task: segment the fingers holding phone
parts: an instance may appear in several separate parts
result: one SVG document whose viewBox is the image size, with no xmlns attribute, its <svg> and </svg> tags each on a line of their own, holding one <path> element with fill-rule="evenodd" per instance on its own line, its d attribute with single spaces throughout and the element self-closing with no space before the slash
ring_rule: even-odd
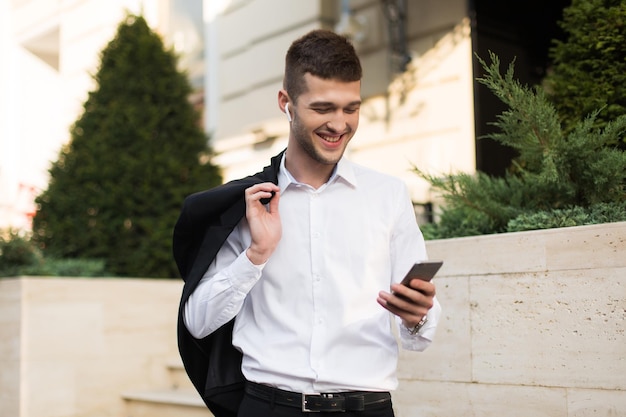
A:
<svg viewBox="0 0 626 417">
<path fill-rule="evenodd" d="M 408 272 L 400 284 L 392 284 L 391 288 L 392 292 L 388 293 L 384 291 L 379 292 L 378 303 L 394 314 L 402 318 L 404 322 L 413 325 L 421 320 L 433 306 L 436 289 L 434 284 L 430 282 L 442 265 L 442 261 L 429 261 L 415 264 Z"/>
<path fill-rule="evenodd" d="M 417 279 L 413 279 L 409 285 L 395 284 L 391 287 L 392 291 L 391 296 L 388 301 L 395 306 L 412 314 L 417 315 L 425 315 L 434 303 L 434 297 L 436 293 L 436 288 L 434 284 L 430 282 Z"/>
<path fill-rule="evenodd" d="M 435 287 L 430 282 L 441 267 L 444 261 L 422 261 L 424 262 L 415 263 L 402 280 L 401 285 L 411 288 L 418 291 L 427 296 L 433 297 L 435 294 Z M 400 292 L 400 296 L 404 292 L 400 286 L 392 286 L 392 290 L 395 288 L 394 292 Z"/>
</svg>

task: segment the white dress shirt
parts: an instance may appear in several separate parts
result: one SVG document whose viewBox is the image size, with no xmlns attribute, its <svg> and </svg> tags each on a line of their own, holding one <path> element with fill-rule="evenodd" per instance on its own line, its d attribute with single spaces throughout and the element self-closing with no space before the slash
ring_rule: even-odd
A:
<svg viewBox="0 0 626 417">
<path fill-rule="evenodd" d="M 353 390 L 390 391 L 397 387 L 396 373 L 398 345 L 391 328 L 390 313 L 377 303 L 378 291 L 390 291 L 391 282 L 399 282 L 414 263 L 427 258 L 425 246 L 405 184 L 399 180 L 341 159 L 329 181 L 318 189 L 297 182 L 284 167 L 284 156 L 277 181 L 281 191 L 279 209 L 282 225 L 282 237 L 275 251 L 264 265 L 257 266 L 251 263 L 245 253 L 251 242 L 249 227 L 245 217 L 232 232 L 185 305 L 184 321 L 191 334 L 198 338 L 206 336 L 236 316 L 232 344 L 243 352 L 242 372 L 248 380 L 291 391 L 308 393 Z M 396 316 L 402 347 L 421 351 L 431 343 L 441 310 L 437 299 L 428 314 L 428 321 L 418 335 L 411 336 Z"/>
</svg>

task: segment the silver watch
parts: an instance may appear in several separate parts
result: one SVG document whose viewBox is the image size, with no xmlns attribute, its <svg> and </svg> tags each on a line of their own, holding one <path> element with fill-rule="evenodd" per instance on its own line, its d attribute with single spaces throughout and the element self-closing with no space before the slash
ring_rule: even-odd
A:
<svg viewBox="0 0 626 417">
<path fill-rule="evenodd" d="M 408 331 L 410 335 L 414 335 L 418 333 L 421 329 L 427 322 L 428 320 L 426 315 L 424 315 L 420 321 L 411 329 L 412 328 L 407 328 Z"/>
</svg>

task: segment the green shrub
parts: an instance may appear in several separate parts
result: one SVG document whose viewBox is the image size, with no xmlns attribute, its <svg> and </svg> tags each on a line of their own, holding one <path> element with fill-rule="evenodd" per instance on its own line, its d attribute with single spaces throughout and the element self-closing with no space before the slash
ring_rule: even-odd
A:
<svg viewBox="0 0 626 417">
<path fill-rule="evenodd" d="M 26 237 L 15 232 L 10 231 L 0 236 L 0 277 L 35 276 L 67 276 L 84 277 L 107 276 L 104 260 L 82 259 L 55 259 L 45 258 L 34 242 Z"/>
<path fill-rule="evenodd" d="M 4 236 L 0 235 L 0 277 L 9 277 L 22 275 L 22 270 L 28 267 L 34 267 L 43 263 L 43 257 L 37 247 L 30 242 L 30 240 L 13 231 L 7 231 Z"/>
<path fill-rule="evenodd" d="M 498 56 L 490 53 L 491 65 L 478 58 L 485 71 L 485 76 L 478 79 L 509 107 L 493 123 L 499 130 L 486 136 L 516 150 L 518 155 L 504 177 L 493 177 L 481 172 L 472 175 L 463 173 L 443 175 L 432 175 L 415 168 L 417 174 L 428 181 L 442 196 L 444 203 L 437 223 L 426 228 L 425 236 L 444 238 L 504 232 L 515 230 L 526 230 L 549 224 L 560 227 L 620 218 L 619 213 L 626 198 L 626 153 L 616 146 L 626 134 L 626 114 L 607 122 L 604 128 L 595 127 L 597 112 L 580 121 L 567 132 L 562 129 L 555 108 L 547 99 L 542 89 L 523 86 L 513 77 L 513 63 L 503 77 L 500 73 Z M 600 217 L 599 207 L 603 207 L 605 215 Z M 575 210 L 563 213 L 559 210 Z"/>
<path fill-rule="evenodd" d="M 508 232 L 577 226 L 626 221 L 626 201 L 613 203 L 601 203 L 588 207 L 590 208 L 575 207 L 523 214 L 509 221 L 507 228 Z"/>
<path fill-rule="evenodd" d="M 43 263 L 30 266 L 24 267 L 20 275 L 41 276 L 76 277 L 95 277 L 112 276 L 106 270 L 104 260 L 82 259 L 50 259 L 46 258 Z"/>
</svg>

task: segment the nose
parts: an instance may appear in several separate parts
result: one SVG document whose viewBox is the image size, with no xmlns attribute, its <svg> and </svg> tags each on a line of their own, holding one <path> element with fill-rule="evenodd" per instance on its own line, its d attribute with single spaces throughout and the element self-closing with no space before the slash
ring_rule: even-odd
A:
<svg viewBox="0 0 626 417">
<path fill-rule="evenodd" d="M 341 110 L 332 113 L 330 120 L 328 121 L 326 125 L 329 130 L 336 133 L 344 133 L 350 129 L 348 121 L 348 116 Z"/>
</svg>

